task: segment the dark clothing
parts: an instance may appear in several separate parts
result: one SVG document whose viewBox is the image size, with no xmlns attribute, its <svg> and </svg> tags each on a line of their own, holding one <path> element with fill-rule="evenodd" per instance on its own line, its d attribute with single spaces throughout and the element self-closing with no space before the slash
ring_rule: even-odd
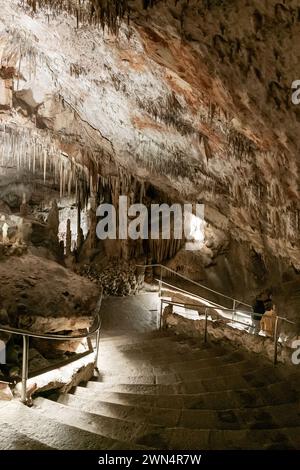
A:
<svg viewBox="0 0 300 470">
<path fill-rule="evenodd" d="M 266 299 L 268 300 L 264 301 L 265 311 L 267 311 L 272 310 L 273 306 L 273 304 L 272 299 Z"/>
<path fill-rule="evenodd" d="M 261 320 L 262 317 L 266 310 L 264 301 L 260 300 L 256 300 L 254 305 L 253 306 L 253 311 L 252 316 L 253 320 Z"/>
</svg>

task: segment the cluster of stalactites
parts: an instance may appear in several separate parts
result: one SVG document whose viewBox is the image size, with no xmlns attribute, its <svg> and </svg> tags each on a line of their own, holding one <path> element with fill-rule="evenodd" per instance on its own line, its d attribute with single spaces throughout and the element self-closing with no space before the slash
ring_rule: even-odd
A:
<svg viewBox="0 0 300 470">
<path fill-rule="evenodd" d="M 151 258 L 153 262 L 160 263 L 165 260 L 173 258 L 176 254 L 181 248 L 184 242 L 180 239 L 176 239 L 171 237 L 170 239 L 149 240 L 149 252 L 148 254 Z"/>
<path fill-rule="evenodd" d="M 51 138 L 46 135 L 42 138 L 30 129 L 25 129 L 13 128 L 6 125 L 0 125 L 0 168 L 2 172 L 13 171 L 20 174 L 26 172 L 36 180 L 40 180 L 44 182 L 49 181 L 58 189 L 61 197 L 75 193 L 78 200 L 80 199 L 81 204 L 86 204 L 90 194 L 94 190 L 90 186 L 93 180 L 89 174 L 88 168 L 84 167 L 73 158 L 62 152 Z"/>
<path fill-rule="evenodd" d="M 62 11 L 66 11 L 77 19 L 77 26 L 84 24 L 92 24 L 99 25 L 104 29 L 106 26 L 112 33 L 117 33 L 121 20 L 126 18 L 129 22 L 130 8 L 128 0 L 23 0 L 32 8 L 33 12 L 37 12 L 41 8 L 47 8 L 53 14 L 60 14 Z"/>
<path fill-rule="evenodd" d="M 145 192 L 144 183 L 128 173 L 125 169 L 119 168 L 117 175 L 101 176 L 101 172 L 97 167 L 93 155 L 83 151 L 81 161 L 61 151 L 56 141 L 47 134 L 40 135 L 30 128 L 20 128 L 2 124 L 0 128 L 0 172 L 12 171 L 18 174 L 28 173 L 35 181 L 50 182 L 58 189 L 61 197 L 68 196 L 76 194 L 82 208 L 86 206 L 90 197 L 98 195 L 97 199 L 101 200 L 101 195 L 105 192 L 110 194 L 110 201 L 118 207 L 118 199 L 120 195 L 127 195 L 130 203 L 142 202 Z"/>
</svg>

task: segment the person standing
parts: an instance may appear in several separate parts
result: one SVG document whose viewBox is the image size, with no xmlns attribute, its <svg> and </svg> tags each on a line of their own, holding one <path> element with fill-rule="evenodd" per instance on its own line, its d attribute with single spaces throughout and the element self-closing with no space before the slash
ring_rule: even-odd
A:
<svg viewBox="0 0 300 470">
<path fill-rule="evenodd" d="M 276 309 L 274 304 L 272 309 L 267 309 L 266 307 L 266 311 L 262 318 L 261 323 L 261 328 L 267 336 L 272 337 L 274 337 L 276 320 Z"/>
<path fill-rule="evenodd" d="M 261 320 L 266 310 L 265 309 L 265 305 L 264 300 L 263 300 L 261 295 L 256 297 L 253 307 L 253 311 L 251 315 L 252 321 L 252 325 L 250 331 L 252 333 L 257 335 L 260 333 L 261 327 Z"/>
</svg>

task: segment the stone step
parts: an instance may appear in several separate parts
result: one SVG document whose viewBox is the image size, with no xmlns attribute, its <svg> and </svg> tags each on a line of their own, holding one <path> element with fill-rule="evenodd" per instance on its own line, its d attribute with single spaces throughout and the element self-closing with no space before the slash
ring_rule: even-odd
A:
<svg viewBox="0 0 300 470">
<path fill-rule="evenodd" d="M 224 366 L 216 370 L 213 368 L 204 368 L 195 372 L 189 372 L 178 374 L 149 375 L 143 376 L 131 375 L 133 376 L 113 375 L 101 375 L 88 382 L 86 386 L 101 391 L 110 389 L 116 391 L 123 391 L 135 393 L 158 393 L 163 394 L 168 393 L 172 393 L 176 394 L 181 393 L 196 393 L 213 390 L 218 390 L 238 388 L 244 388 L 254 383 L 256 386 L 274 383 L 282 380 L 275 370 L 269 368 L 263 369 L 257 369 L 254 373 L 252 369 L 248 370 L 239 369 L 236 365 L 233 367 L 228 367 Z"/>
<path fill-rule="evenodd" d="M 241 408 L 254 408 L 264 406 L 297 403 L 299 399 L 299 395 L 296 390 L 291 389 L 286 382 L 281 382 L 258 388 L 239 388 L 227 390 L 207 392 L 207 391 L 191 394 L 167 394 L 156 393 L 151 390 L 147 393 L 118 391 L 103 389 L 95 387 L 76 387 L 73 395 L 82 397 L 88 400 L 98 400 L 132 406 L 142 406 L 162 408 L 181 409 L 210 409 L 221 410 Z"/>
<path fill-rule="evenodd" d="M 109 362 L 102 358 L 99 367 L 99 371 L 98 378 L 104 381 L 109 377 L 116 375 L 119 377 L 122 377 L 126 369 L 126 376 L 131 378 L 135 376 L 143 377 L 154 376 L 158 377 L 181 373 L 185 375 L 189 372 L 195 372 L 197 375 L 200 374 L 202 369 L 221 367 L 225 365 L 233 364 L 233 365 L 242 363 L 244 360 L 243 356 L 237 352 L 228 354 L 225 356 L 202 359 L 197 359 L 192 361 L 170 362 L 166 361 L 165 363 L 158 366 L 149 362 L 145 363 L 143 360 L 131 362 L 125 361 L 118 361 L 111 367 Z M 105 366 L 101 366 L 101 363 L 105 363 Z"/>
<path fill-rule="evenodd" d="M 165 331 L 154 330 L 149 332 L 141 332 L 131 333 L 127 331 L 118 335 L 106 334 L 103 330 L 101 333 L 101 342 L 106 345 L 106 346 L 110 344 L 115 347 L 124 345 L 128 346 L 132 345 L 145 344 L 155 342 L 156 344 L 163 343 L 166 341 L 187 341 L 191 339 L 184 335 L 177 335 L 170 331 Z"/>
<path fill-rule="evenodd" d="M 144 357 L 139 359 L 129 360 L 122 358 L 114 364 L 110 365 L 105 356 L 101 356 L 99 366 L 100 372 L 106 375 L 111 375 L 116 372 L 118 373 L 126 368 L 127 375 L 132 375 L 135 373 L 138 375 L 142 375 L 151 371 L 152 374 L 158 375 L 167 374 L 175 372 L 181 372 L 192 371 L 200 369 L 203 367 L 212 367 L 227 364 L 233 364 L 241 362 L 245 359 L 243 354 L 237 351 L 215 357 L 196 358 L 187 360 L 179 357 L 174 357 L 173 362 L 166 354 L 163 361 L 158 365 L 149 358 L 149 360 L 145 361 Z"/>
<path fill-rule="evenodd" d="M 300 427 L 292 428 L 269 429 L 231 430 L 195 430 L 184 428 L 177 428 L 163 429 L 157 434 L 152 434 L 144 436 L 136 442 L 143 445 L 151 445 L 159 442 L 159 449 L 178 450 L 253 450 L 272 450 L 276 449 L 287 450 L 294 450 L 299 449 L 300 443 Z"/>
<path fill-rule="evenodd" d="M 209 343 L 204 343 L 204 339 L 200 338 L 192 338 L 180 337 L 176 335 L 147 339 L 136 338 L 134 341 L 129 337 L 127 342 L 125 336 L 123 341 L 108 340 L 104 341 L 100 340 L 100 350 L 108 352 L 117 351 L 128 354 L 133 353 L 144 353 L 142 354 L 161 352 L 176 352 L 180 351 L 185 352 L 209 350 L 213 355 L 215 350 L 221 349 L 221 350 L 229 352 L 236 349 L 229 344 L 224 345 Z"/>
<path fill-rule="evenodd" d="M 178 421 L 181 411 L 180 409 L 173 409 L 153 408 L 145 406 L 128 405 L 103 401 L 96 395 L 91 394 L 85 395 L 64 394 L 59 396 L 57 402 L 72 407 L 96 414 L 113 418 L 116 418 L 128 421 L 141 422 L 146 422 L 150 424 L 155 424 L 170 427 L 175 426 Z"/>
<path fill-rule="evenodd" d="M 3 415 L 3 409 L 1 409 L 1 424 L 5 427 L 7 422 L 15 433 L 20 433 L 26 435 L 28 439 L 35 441 L 39 441 L 42 445 L 61 450 L 97 450 L 136 449 L 145 448 L 145 446 L 141 446 L 120 441 L 96 434 L 79 428 L 75 426 L 64 424 L 60 419 L 57 413 L 52 413 L 47 416 L 38 412 L 35 408 L 29 408 L 16 401 L 11 401 L 5 408 L 5 415 Z"/>
<path fill-rule="evenodd" d="M 153 425 L 143 422 L 133 422 L 115 418 L 107 417 L 103 415 L 98 415 L 92 412 L 83 411 L 77 408 L 72 408 L 61 403 L 56 402 L 40 397 L 38 397 L 34 402 L 35 409 L 44 416 L 50 417 L 54 415 L 59 416 L 60 423 L 93 433 L 97 435 L 105 436 L 114 440 L 133 443 L 145 435 L 153 433 L 158 433 L 161 427 L 157 425 Z M 153 447 L 151 445 L 146 447 Z"/>
<path fill-rule="evenodd" d="M 0 450 L 52 450 L 54 447 L 44 444 L 37 439 L 33 439 L 13 428 L 10 422 L 10 415 L 6 416 L 1 409 L 0 426 Z"/>
<path fill-rule="evenodd" d="M 262 406 L 257 408 L 231 409 L 221 410 L 199 410 L 160 408 L 160 409 L 148 406 L 132 406 L 102 401 L 99 399 L 87 399 L 87 397 L 68 394 L 59 396 L 58 402 L 73 408 L 103 416 L 122 420 L 131 421 L 138 423 L 145 422 L 166 427 L 173 427 L 177 426 L 195 429 L 199 428 L 206 429 L 229 429 L 268 428 L 289 427 L 298 426 L 300 422 L 300 402 L 277 405 Z"/>
<path fill-rule="evenodd" d="M 232 364 L 213 365 L 209 366 L 207 364 L 203 367 L 192 370 L 184 370 L 180 372 L 157 374 L 152 373 L 144 375 L 138 375 L 134 374 L 130 375 L 121 374 L 119 370 L 115 375 L 113 372 L 109 373 L 100 373 L 100 378 L 102 383 L 108 383 L 115 384 L 119 383 L 128 384 L 164 384 L 166 385 L 179 383 L 194 382 L 206 378 L 217 378 L 231 376 L 238 376 L 255 371 L 259 374 L 261 370 L 257 368 L 257 362 L 250 360 L 245 360 L 241 361 L 238 361 Z"/>
<path fill-rule="evenodd" d="M 169 384 L 155 383 L 153 376 L 132 377 L 133 383 L 122 383 L 122 375 L 114 380 L 102 381 L 102 376 L 95 377 L 86 384 L 87 388 L 93 388 L 101 392 L 110 390 L 130 393 L 151 394 L 192 394 L 205 392 L 229 390 L 253 388 L 260 388 L 272 384 L 283 382 L 275 370 L 258 369 L 255 373 L 247 373 L 243 375 L 237 374 L 235 372 L 231 375 L 220 376 L 210 378 L 180 381 Z M 148 379 L 148 383 L 144 382 Z"/>
<path fill-rule="evenodd" d="M 206 348 L 194 348 L 192 352 L 190 348 L 177 350 L 171 350 L 169 347 L 163 350 L 158 348 L 145 352 L 140 350 L 116 351 L 106 351 L 104 348 L 100 349 L 100 363 L 104 368 L 107 363 L 107 360 L 113 356 L 120 361 L 131 363 L 131 362 L 138 363 L 148 363 L 152 365 L 159 366 L 168 363 L 168 364 L 192 361 L 226 357 L 227 356 L 237 352 L 242 355 L 241 351 L 230 350 L 219 347 L 214 349 Z"/>
<path fill-rule="evenodd" d="M 132 375 L 134 370 L 139 376 L 148 371 L 152 370 L 163 373 L 175 370 L 186 370 L 200 367 L 204 365 L 205 361 L 209 361 L 209 364 L 216 365 L 228 362 L 233 358 L 239 356 L 242 361 L 243 357 L 239 352 L 222 352 L 214 354 L 202 354 L 202 352 L 189 354 L 181 353 L 177 353 L 171 354 L 170 350 L 162 353 L 157 351 L 155 357 L 150 355 L 145 357 L 143 353 L 136 353 L 133 355 L 128 355 L 127 353 L 113 352 L 106 353 L 100 350 L 98 362 L 98 367 L 100 371 L 105 372 L 109 371 L 119 373 L 120 369 L 122 370 L 123 374 L 125 369 L 127 375 Z M 129 369 L 131 372 L 127 373 Z"/>
<path fill-rule="evenodd" d="M 47 416 L 58 415 L 61 422 L 67 425 L 99 435 L 105 435 L 109 438 L 122 441 L 127 440 L 133 444 L 145 446 L 149 448 L 168 449 L 176 450 L 181 449 L 203 449 L 234 448 L 252 449 L 259 445 L 267 449 L 271 447 L 278 446 L 288 449 L 295 449 L 300 441 L 300 427 L 292 427 L 293 433 L 287 428 L 256 430 L 258 429 L 244 430 L 222 430 L 190 429 L 178 427 L 169 428 L 165 428 L 161 426 L 141 423 L 126 422 L 122 420 L 109 418 L 78 410 L 43 398 L 39 398 L 36 405 L 41 416 Z"/>
</svg>

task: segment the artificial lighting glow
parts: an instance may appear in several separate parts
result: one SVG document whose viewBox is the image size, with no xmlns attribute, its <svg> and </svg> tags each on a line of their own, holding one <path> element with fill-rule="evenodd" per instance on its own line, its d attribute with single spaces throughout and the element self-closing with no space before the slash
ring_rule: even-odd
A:
<svg viewBox="0 0 300 470">
<path fill-rule="evenodd" d="M 204 217 L 200 217 L 195 215 L 191 213 L 187 213 L 185 217 L 186 217 L 185 224 L 186 235 L 187 241 L 185 245 L 186 250 L 196 251 L 197 250 L 201 250 L 204 244 L 205 234 L 205 225 Z"/>
</svg>

